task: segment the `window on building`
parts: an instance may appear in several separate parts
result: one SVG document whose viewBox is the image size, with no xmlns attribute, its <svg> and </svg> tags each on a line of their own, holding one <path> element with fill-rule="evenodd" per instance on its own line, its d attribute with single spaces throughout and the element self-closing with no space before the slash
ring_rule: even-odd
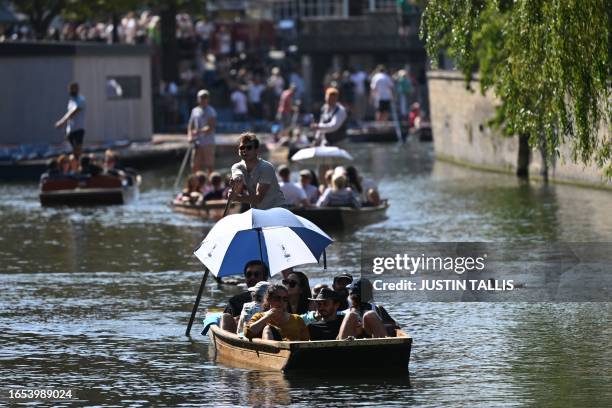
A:
<svg viewBox="0 0 612 408">
<path fill-rule="evenodd" d="M 108 100 L 131 99 L 141 99 L 141 76 L 108 76 L 106 79 L 106 94 Z"/>
</svg>

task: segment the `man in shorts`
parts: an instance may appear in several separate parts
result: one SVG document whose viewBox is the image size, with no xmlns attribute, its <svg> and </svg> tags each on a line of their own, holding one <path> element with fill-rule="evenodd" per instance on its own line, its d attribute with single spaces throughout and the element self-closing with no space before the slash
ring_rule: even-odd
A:
<svg viewBox="0 0 612 408">
<path fill-rule="evenodd" d="M 54 124 L 56 128 L 66 127 L 66 137 L 72 147 L 74 156 L 79 159 L 81 155 L 83 142 L 85 131 L 84 127 L 85 117 L 85 98 L 81 95 L 79 95 L 79 85 L 75 82 L 71 82 L 68 87 L 69 93 L 69 97 L 66 114 Z"/>
<path fill-rule="evenodd" d="M 188 124 L 188 141 L 195 144 L 194 154 L 192 160 L 192 173 L 200 171 L 202 166 L 205 166 L 209 174 L 213 173 L 215 160 L 215 139 L 216 119 L 217 115 L 215 109 L 209 105 L 209 91 L 202 89 L 197 94 L 198 105 L 193 108 Z"/>
<path fill-rule="evenodd" d="M 376 103 L 376 121 L 381 122 L 385 122 L 389 120 L 389 114 L 391 111 L 391 105 L 393 97 L 394 87 L 395 87 L 393 81 L 386 72 L 386 69 L 383 65 L 379 65 L 374 76 L 372 77 L 371 84 L 372 95 Z"/>
</svg>

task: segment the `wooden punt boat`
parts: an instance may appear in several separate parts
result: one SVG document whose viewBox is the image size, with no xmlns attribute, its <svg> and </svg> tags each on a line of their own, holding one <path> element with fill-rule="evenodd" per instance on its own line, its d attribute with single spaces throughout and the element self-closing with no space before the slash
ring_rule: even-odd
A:
<svg viewBox="0 0 612 408">
<path fill-rule="evenodd" d="M 108 205 L 117 205 L 124 204 L 135 199 L 138 195 L 138 190 L 140 182 L 140 176 L 133 176 L 133 183 L 128 183 L 127 179 L 121 179 L 118 177 L 107 175 L 98 175 L 85 178 L 70 178 L 48 179 L 41 182 L 39 197 L 42 206 L 85 206 Z"/>
<path fill-rule="evenodd" d="M 368 142 L 376 142 L 387 143 L 398 142 L 395 125 L 391 122 L 375 123 L 370 123 L 360 128 L 355 128 L 347 130 L 348 137 L 351 142 L 361 143 Z M 401 125 L 402 141 L 404 140 L 408 131 L 406 124 L 402 123 Z"/>
<path fill-rule="evenodd" d="M 377 222 L 385 218 L 386 211 L 389 206 L 387 200 L 383 200 L 380 205 L 372 207 L 363 207 L 358 209 L 349 207 L 315 207 L 303 208 L 301 207 L 289 208 L 293 213 L 309 220 L 321 228 L 343 228 L 351 226 L 357 226 Z M 186 202 L 182 202 L 175 199 L 171 204 L 174 211 L 189 215 L 207 219 L 218 220 L 222 218 L 224 209 L 226 204 L 226 200 L 220 200 L 208 201 L 201 205 L 197 205 Z M 242 212 L 240 203 L 232 203 L 227 214 L 233 214 Z"/>
<path fill-rule="evenodd" d="M 320 207 L 298 208 L 289 208 L 293 213 L 309 220 L 321 228 L 341 228 L 366 224 L 380 221 L 386 217 L 386 211 L 389 206 L 387 200 L 382 200 L 381 204 L 377 206 L 367 207 L 362 207 L 358 209 L 349 207 Z"/>
<path fill-rule="evenodd" d="M 222 218 L 227 201 L 225 200 L 209 200 L 200 205 L 197 205 L 175 199 L 171 203 L 172 209 L 176 212 L 207 219 L 218 220 Z M 228 211 L 228 214 L 232 214 L 239 213 L 241 207 L 240 203 L 232 203 Z"/>
<path fill-rule="evenodd" d="M 214 347 L 217 360 L 223 363 L 247 368 L 269 370 L 280 370 L 284 372 L 307 371 L 336 371 L 355 374 L 374 371 L 380 373 L 406 373 L 408 369 L 412 340 L 410 336 L 398 329 L 396 337 L 368 339 L 317 341 L 271 341 L 259 339 L 250 340 L 240 337 L 233 333 L 221 329 L 216 325 L 212 325 L 208 332 Z"/>
</svg>

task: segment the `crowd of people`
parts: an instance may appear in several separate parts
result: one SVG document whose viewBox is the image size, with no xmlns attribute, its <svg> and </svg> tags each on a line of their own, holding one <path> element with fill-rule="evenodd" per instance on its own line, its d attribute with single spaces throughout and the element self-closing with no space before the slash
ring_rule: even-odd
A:
<svg viewBox="0 0 612 408">
<path fill-rule="evenodd" d="M 132 184 L 134 173 L 129 169 L 123 167 L 120 163 L 118 154 L 111 149 L 107 149 L 104 153 L 101 163 L 98 157 L 93 153 L 77 156 L 73 153 L 68 155 L 63 154 L 55 158 L 49 159 L 46 172 L 41 175 L 41 182 L 58 179 L 92 177 L 100 175 L 105 175 L 115 177 L 126 181 L 127 184 Z"/>
<path fill-rule="evenodd" d="M 311 289 L 308 277 L 302 272 L 296 271 L 291 268 L 282 271 L 282 280 L 278 282 L 270 282 L 270 277 L 266 265 L 257 259 L 246 263 L 243 273 L 248 290 L 230 298 L 220 320 L 220 328 L 247 338 L 260 338 L 279 341 L 340 340 L 352 338 L 367 338 L 394 337 L 399 326 L 384 308 L 374 302 L 372 282 L 364 278 L 354 281 L 350 274 L 344 273 L 335 276 L 330 284 L 321 283 Z"/>
</svg>

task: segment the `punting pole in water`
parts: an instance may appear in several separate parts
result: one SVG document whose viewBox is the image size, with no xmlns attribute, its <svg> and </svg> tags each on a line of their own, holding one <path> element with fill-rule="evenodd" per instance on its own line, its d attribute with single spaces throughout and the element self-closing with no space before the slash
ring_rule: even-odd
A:
<svg viewBox="0 0 612 408">
<path fill-rule="evenodd" d="M 193 148 L 194 144 L 190 142 L 183 160 L 178 174 L 173 187 L 173 190 L 176 191 L 181 180 L 184 169 L 186 165 L 191 152 Z"/>
<path fill-rule="evenodd" d="M 188 324 L 185 335 L 189 337 L 191 328 L 196 315 L 204 288 L 209 274 L 209 269 L 205 267 L 205 272 L 194 304 L 190 318 L 189 324 Z M 226 216 L 230 205 L 231 201 L 228 196 L 228 198 L 222 218 Z M 215 277 L 218 283 L 222 283 L 220 278 Z"/>
<path fill-rule="evenodd" d="M 325 271 L 327 268 L 327 262 L 326 251 L 324 248 L 323 252 L 323 256 L 324 268 Z"/>
<path fill-rule="evenodd" d="M 191 328 L 196 315 L 197 311 L 201 298 L 207 279 L 209 272 L 208 268 L 205 268 L 205 272 L 198 292 L 192 311 L 189 323 L 187 327 L 185 335 L 189 337 Z"/>
<path fill-rule="evenodd" d="M 401 132 L 401 127 L 396 108 L 395 98 L 392 95 L 391 102 L 391 109 L 392 117 L 394 125 L 396 136 L 399 143 L 403 143 L 404 141 Z"/>
</svg>

